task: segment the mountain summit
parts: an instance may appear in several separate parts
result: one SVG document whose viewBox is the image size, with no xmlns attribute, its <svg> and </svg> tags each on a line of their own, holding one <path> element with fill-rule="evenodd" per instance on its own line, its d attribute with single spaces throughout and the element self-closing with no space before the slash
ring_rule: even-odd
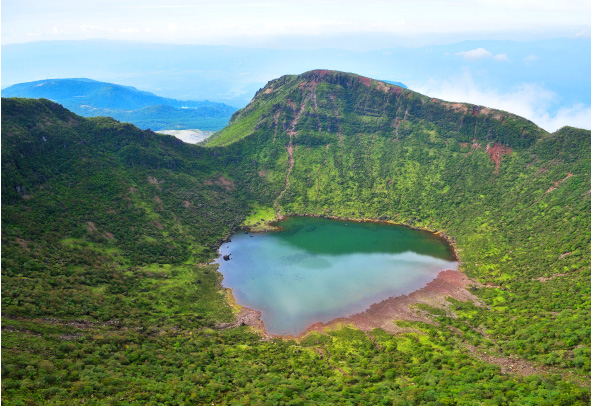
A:
<svg viewBox="0 0 591 406">
<path fill-rule="evenodd" d="M 208 145 L 213 146 L 230 144 L 262 128 L 272 128 L 275 135 L 290 131 L 302 132 L 303 138 L 298 137 L 298 144 L 336 142 L 343 137 L 360 130 L 384 137 L 397 138 L 408 136 L 417 123 L 436 125 L 443 137 L 455 139 L 460 142 L 498 142 L 509 147 L 528 146 L 545 132 L 530 121 L 507 112 L 467 103 L 453 103 L 425 96 L 413 91 L 388 83 L 349 73 L 326 70 L 314 70 L 298 75 L 288 75 L 271 81 L 263 88 L 258 91 L 249 105 L 234 114 L 228 126 L 209 140 Z"/>
</svg>

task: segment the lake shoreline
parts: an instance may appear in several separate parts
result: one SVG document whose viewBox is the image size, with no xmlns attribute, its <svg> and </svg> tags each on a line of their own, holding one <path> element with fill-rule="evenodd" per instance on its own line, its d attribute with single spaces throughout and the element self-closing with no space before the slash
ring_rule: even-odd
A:
<svg viewBox="0 0 591 406">
<path fill-rule="evenodd" d="M 414 230 L 424 231 L 430 233 L 435 237 L 444 241 L 450 248 L 451 254 L 451 258 L 460 265 L 461 261 L 457 254 L 457 249 L 455 245 L 455 241 L 443 230 L 435 231 L 425 227 L 419 227 L 410 225 L 392 220 L 387 220 L 367 218 L 355 218 L 343 217 L 321 214 L 305 214 L 289 213 L 291 214 L 281 215 L 272 220 L 266 221 L 259 225 L 253 226 L 243 226 L 239 229 L 253 234 L 258 233 L 274 232 L 281 231 L 282 227 L 278 223 L 290 217 L 304 217 L 321 218 L 345 222 L 366 223 L 374 223 L 399 226 L 408 228 Z"/>
<path fill-rule="evenodd" d="M 324 333 L 328 330 L 333 330 L 343 326 L 352 326 L 363 331 L 370 331 L 376 328 L 380 328 L 389 333 L 397 333 L 408 329 L 397 326 L 396 321 L 418 321 L 432 324 L 432 320 L 423 313 L 412 307 L 417 304 L 424 304 L 444 310 L 449 306 L 448 297 L 464 302 L 471 300 L 478 305 L 482 305 L 481 300 L 468 290 L 472 286 L 480 286 L 480 284 L 471 280 L 462 272 L 458 270 L 446 270 L 439 272 L 436 278 L 423 287 L 405 295 L 394 296 L 373 304 L 367 310 L 347 316 L 336 318 L 327 322 L 319 322 L 313 323 L 300 333 L 296 335 L 280 334 L 272 334 L 267 332 L 264 322 L 261 318 L 261 311 L 240 305 L 235 302 L 231 305 L 236 311 L 236 321 L 229 323 L 217 326 L 223 328 L 237 327 L 246 325 L 252 328 L 265 339 L 301 340 L 314 331 Z M 233 296 L 230 288 L 224 288 L 230 296 Z"/>
<path fill-rule="evenodd" d="M 300 333 L 296 335 L 268 333 L 261 317 L 261 311 L 236 304 L 231 288 L 224 288 L 233 299 L 230 305 L 234 308 L 236 315 L 236 321 L 232 323 L 224 323 L 224 328 L 246 325 L 251 327 L 266 339 L 282 338 L 299 340 L 314 331 L 322 332 L 328 329 L 334 329 L 341 325 L 351 325 L 364 331 L 380 328 L 393 333 L 401 330 L 393 321 L 397 320 L 431 322 L 431 320 L 410 307 L 416 304 L 422 303 L 439 308 L 446 308 L 449 304 L 445 298 L 450 297 L 460 301 L 472 300 L 479 304 L 480 300 L 467 289 L 471 286 L 480 284 L 469 279 L 461 270 L 441 270 L 437 276 L 423 287 L 410 293 L 391 297 L 372 304 L 366 309 L 358 313 L 324 322 L 312 323 Z M 282 227 L 277 223 L 290 217 L 305 217 L 324 218 L 332 220 L 362 223 L 377 223 L 400 226 L 415 230 L 426 231 L 436 238 L 443 240 L 450 249 L 451 258 L 461 264 L 455 243 L 445 231 L 433 231 L 426 228 L 413 226 L 389 220 L 366 219 L 310 214 L 291 214 L 281 216 L 264 224 L 263 230 L 259 224 L 254 231 L 251 227 L 241 227 L 243 231 L 254 234 L 281 231 Z"/>
</svg>

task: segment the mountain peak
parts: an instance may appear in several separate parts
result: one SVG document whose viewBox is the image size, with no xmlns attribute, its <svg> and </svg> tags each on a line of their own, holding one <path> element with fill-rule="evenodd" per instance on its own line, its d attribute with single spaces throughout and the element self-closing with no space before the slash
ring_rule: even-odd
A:
<svg viewBox="0 0 591 406">
<path fill-rule="evenodd" d="M 393 91 L 400 93 L 400 89 L 406 88 L 396 84 L 369 78 L 361 75 L 341 71 L 321 69 L 310 70 L 299 75 L 285 75 L 277 79 L 271 81 L 256 93 L 255 98 L 260 95 L 273 93 L 278 87 L 296 80 L 300 88 L 312 87 L 315 88 L 319 83 L 324 83 L 343 86 L 346 88 L 350 88 L 356 85 L 362 85 L 366 87 L 376 87 L 385 92 Z"/>
<path fill-rule="evenodd" d="M 261 129 L 272 130 L 276 136 L 282 132 L 301 128 L 317 141 L 324 139 L 328 144 L 337 131 L 341 136 L 362 132 L 397 138 L 410 135 L 421 125 L 435 126 L 439 134 L 445 138 L 452 138 L 460 142 L 498 143 L 513 148 L 527 146 L 546 132 L 530 121 L 507 112 L 467 103 L 456 103 L 428 97 L 397 85 L 355 74 L 321 69 L 317 69 L 297 75 L 286 75 L 271 81 L 259 91 L 248 105 L 234 114 L 228 126 L 210 139 L 208 145 L 213 146 L 226 145 L 237 141 Z"/>
</svg>

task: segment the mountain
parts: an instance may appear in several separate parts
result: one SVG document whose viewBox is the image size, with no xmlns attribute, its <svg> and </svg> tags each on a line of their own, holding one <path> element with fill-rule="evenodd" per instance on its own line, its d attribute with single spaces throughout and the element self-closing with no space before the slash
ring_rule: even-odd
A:
<svg viewBox="0 0 591 406">
<path fill-rule="evenodd" d="M 229 126 L 210 139 L 207 146 L 192 145 L 107 118 L 82 118 L 47 100 L 2 99 L 2 297 L 3 401 L 60 404 L 94 397 L 104 403 L 339 404 L 582 404 L 589 403 L 591 267 L 591 131 L 566 127 L 552 134 L 511 113 L 469 104 L 444 102 L 400 87 L 350 73 L 318 70 L 274 79 L 261 89 L 247 107 L 234 113 Z M 409 310 L 419 318 L 404 320 L 394 313 L 383 327 L 346 322 L 294 339 L 263 338 L 249 327 L 256 314 L 232 306 L 213 264 L 219 246 L 242 224 L 271 220 L 277 213 L 388 221 L 437 232 L 453 243 L 464 273 L 473 281 L 463 297 L 419 302 Z"/>
<path fill-rule="evenodd" d="M 395 85 L 399 87 L 407 89 L 408 87 L 404 84 L 400 82 L 391 81 L 387 80 L 380 80 L 383 82 L 388 84 Z"/>
<path fill-rule="evenodd" d="M 2 96 L 7 97 L 46 98 L 61 104 L 72 111 L 85 117 L 104 116 L 109 116 L 121 121 L 130 122 L 144 129 L 150 128 L 155 130 L 189 129 L 196 128 L 207 130 L 217 130 L 222 128 L 227 124 L 227 120 L 236 109 L 225 104 L 206 101 L 185 101 L 166 98 L 128 86 L 124 86 L 81 78 L 79 79 L 53 79 L 17 84 L 2 90 Z"/>
<path fill-rule="evenodd" d="M 97 40 L 71 41 L 46 41 L 2 45 L 2 87 L 49 77 L 89 77 L 133 86 L 172 98 L 183 99 L 203 98 L 244 108 L 252 98 L 256 91 L 269 81 L 286 73 L 299 73 L 320 67 L 359 73 L 369 77 L 402 82 L 413 89 L 428 88 L 433 91 L 441 87 L 467 87 L 482 94 L 494 89 L 492 101 L 503 95 L 513 95 L 520 100 L 526 96 L 543 98 L 544 103 L 533 104 L 552 115 L 562 108 L 571 108 L 579 104 L 591 107 L 591 91 L 587 74 L 591 61 L 591 37 L 567 38 L 532 41 L 478 40 L 418 47 L 388 46 L 384 41 L 379 49 L 367 49 L 379 41 L 363 41 L 363 51 L 322 47 L 318 48 L 317 36 L 311 36 L 315 45 L 309 49 L 267 49 L 259 47 L 214 46 Z M 431 81 L 439 86 L 430 86 Z M 481 49 L 480 53 L 469 53 Z"/>
</svg>

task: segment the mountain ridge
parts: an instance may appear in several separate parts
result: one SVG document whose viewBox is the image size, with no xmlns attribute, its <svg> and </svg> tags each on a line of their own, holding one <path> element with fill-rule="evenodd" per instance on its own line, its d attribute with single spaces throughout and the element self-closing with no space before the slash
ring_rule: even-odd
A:
<svg viewBox="0 0 591 406">
<path fill-rule="evenodd" d="M 84 78 L 77 79 L 50 79 L 18 84 L 9 87 L 2 90 L 2 95 L 8 97 L 46 98 L 61 104 L 65 107 L 85 117 L 104 116 L 111 116 L 118 120 L 130 122 L 143 129 L 164 130 L 197 128 L 205 130 L 217 130 L 223 127 L 236 108 L 225 104 L 206 101 L 179 100 L 162 97 L 149 92 L 143 91 L 131 86 L 126 86 Z"/>
<path fill-rule="evenodd" d="M 591 220 L 591 131 L 566 127 L 550 135 L 520 117 L 507 114 L 504 122 L 468 108 L 457 111 L 403 89 L 385 92 L 377 82 L 342 72 L 280 77 L 235 117 L 223 136 L 227 146 L 195 146 L 106 118 L 83 118 L 48 100 L 2 99 L 2 291 L 3 400 L 57 404 L 86 400 L 91 392 L 100 401 L 216 403 L 271 404 L 395 403 L 404 404 L 585 404 L 590 400 L 591 342 Z M 430 322 L 403 320 L 384 309 L 385 329 L 356 329 L 344 324 L 294 340 L 264 340 L 247 326 L 250 321 L 221 286 L 220 274 L 209 262 L 217 256 L 217 248 L 243 224 L 257 225 L 277 218 L 279 214 L 382 221 L 438 232 L 454 244 L 464 274 L 473 281 L 467 298 L 423 302 L 406 310 Z M 533 365 L 525 377 L 511 372 L 511 365 Z"/>
<path fill-rule="evenodd" d="M 391 124 L 398 130 L 401 122 L 405 122 L 409 119 L 408 114 L 423 114 L 420 110 L 432 108 L 437 109 L 425 118 L 435 118 L 439 120 L 437 124 L 442 125 L 457 133 L 461 132 L 466 135 L 466 129 L 461 130 L 464 125 L 472 125 L 475 133 L 479 114 L 481 118 L 480 123 L 487 125 L 493 140 L 501 140 L 494 135 L 507 133 L 498 125 L 489 125 L 495 120 L 505 127 L 505 121 L 509 120 L 508 126 L 517 125 L 523 130 L 522 139 L 528 139 L 527 143 L 531 143 L 534 137 L 547 133 L 531 121 L 508 112 L 468 103 L 454 103 L 422 95 L 420 93 L 378 80 L 354 74 L 327 70 L 313 70 L 299 75 L 287 75 L 271 81 L 264 87 L 257 91 L 254 97 L 246 107 L 234 113 L 228 126 L 217 133 L 206 142 L 208 146 L 224 145 L 253 132 L 256 126 L 260 124 L 250 122 L 248 127 L 241 125 L 239 129 L 233 130 L 232 124 L 237 118 L 254 110 L 267 110 L 257 112 L 257 119 L 262 120 L 260 114 L 268 119 L 269 109 L 278 107 L 265 106 L 265 100 L 272 99 L 274 93 L 278 91 L 289 93 L 293 99 L 298 98 L 297 91 L 305 88 L 312 98 L 316 98 L 315 90 L 319 84 L 338 85 L 342 91 L 358 86 L 363 86 L 369 91 L 385 97 L 380 107 L 382 116 L 388 116 L 395 121 Z M 516 139 L 502 141 L 512 142 L 517 145 L 524 144 Z M 451 127 L 450 123 L 456 123 L 456 130 Z M 404 113 L 400 114 L 399 108 L 403 108 Z M 464 137 L 463 141 L 473 141 Z M 410 99 L 405 103 L 403 97 Z M 374 94 L 374 102 L 378 103 Z M 240 133 L 234 136 L 233 132 Z M 335 98 L 334 94 L 328 96 Z M 486 120 L 487 116 L 492 120 Z"/>
</svg>

